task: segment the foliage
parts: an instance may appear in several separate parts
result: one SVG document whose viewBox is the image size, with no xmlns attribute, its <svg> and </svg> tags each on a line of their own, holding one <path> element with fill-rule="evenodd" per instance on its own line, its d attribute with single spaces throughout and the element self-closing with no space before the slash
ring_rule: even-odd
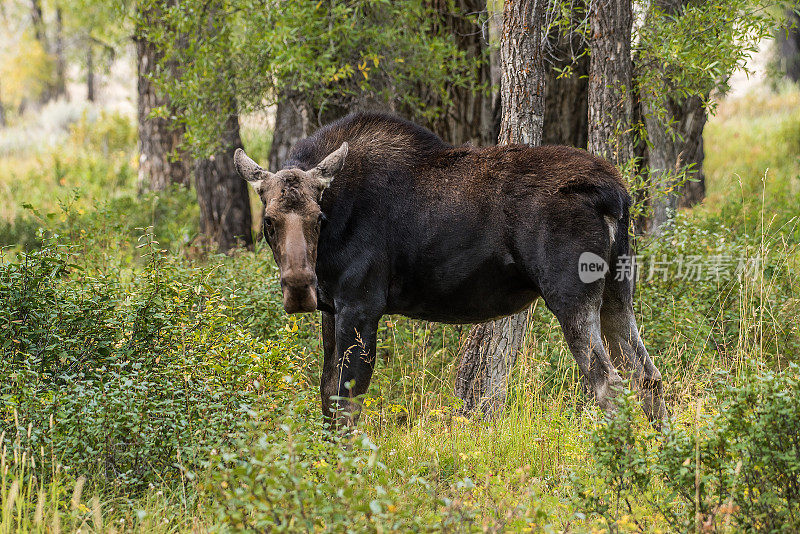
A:
<svg viewBox="0 0 800 534">
<path fill-rule="evenodd" d="M 694 96 L 707 97 L 712 90 L 726 91 L 728 78 L 735 71 L 745 67 L 745 62 L 757 49 L 758 43 L 772 32 L 780 22 L 768 8 L 771 4 L 758 0 L 713 0 L 704 2 L 689 2 L 676 13 L 668 13 L 658 4 L 653 4 L 648 15 L 648 21 L 639 29 L 635 54 L 637 61 L 637 82 L 641 91 L 652 96 L 668 94 L 672 99 L 679 101 Z"/>
<path fill-rule="evenodd" d="M 218 464 L 211 482 L 220 530 L 232 527 L 235 531 L 252 532 L 274 531 L 279 532 L 311 531 L 320 532 L 399 532 L 432 530 L 430 515 L 436 508 L 436 500 L 409 502 L 401 497 L 402 490 L 394 486 L 392 473 L 379 461 L 377 447 L 363 434 L 350 448 L 340 439 L 302 421 L 305 417 L 290 410 L 283 418 L 276 432 L 261 435 L 250 447 L 244 444 L 217 457 Z M 405 483 L 428 488 L 426 480 L 411 476 Z"/>
<path fill-rule="evenodd" d="M 9 437 L 35 422 L 29 444 L 31 452 L 47 444 L 69 470 L 140 488 L 150 482 L 175 478 L 181 469 L 196 470 L 209 447 L 222 445 L 263 408 L 266 400 L 276 403 L 289 390 L 281 377 L 298 371 L 286 356 L 293 350 L 287 341 L 258 342 L 229 317 L 235 302 L 228 288 L 210 283 L 213 267 L 197 268 L 176 263 L 165 257 L 150 235 L 142 242 L 147 262 L 141 272 L 130 273 L 83 263 L 75 248 L 55 243 L 0 266 L 0 328 L 3 332 L 0 365 L 0 396 L 3 400 L 3 424 Z M 40 423 L 50 420 L 49 430 Z"/>
<path fill-rule="evenodd" d="M 624 396 L 616 415 L 598 428 L 594 434 L 592 451 L 595 463 L 589 478 L 593 483 L 575 480 L 580 490 L 577 496 L 580 509 L 603 516 L 612 531 L 618 530 L 621 517 L 634 523 L 642 530 L 648 530 L 648 520 L 640 510 L 643 502 L 658 512 L 673 530 L 688 531 L 697 528 L 705 532 L 725 531 L 732 523 L 745 532 L 789 532 L 800 527 L 800 369 L 794 364 L 780 372 L 768 371 L 752 375 L 740 385 L 730 385 L 730 377 L 721 376 L 718 411 L 705 413 L 699 400 L 694 428 L 686 428 L 679 421 L 664 433 L 663 441 L 651 432 L 641 432 L 637 427 L 634 401 Z"/>
<path fill-rule="evenodd" d="M 0 79 L 2 79 L 2 98 L 3 105 L 9 105 L 15 108 L 37 101 L 46 90 L 51 79 L 54 74 L 54 67 L 52 59 L 37 40 L 28 35 L 24 35 L 8 53 L 3 55 L 3 59 L 0 63 Z"/>
<path fill-rule="evenodd" d="M 164 14 L 165 23 L 148 29 L 146 36 L 167 51 L 165 61 L 176 61 L 182 66 L 177 76 L 165 70 L 161 81 L 187 125 L 187 143 L 194 149 L 211 150 L 230 109 L 228 102 L 237 102 L 241 113 L 257 110 L 274 103 L 282 94 L 301 94 L 318 116 L 308 116 L 308 122 L 314 126 L 329 108 L 352 109 L 358 104 L 385 103 L 392 109 L 407 109 L 412 116 L 434 118 L 449 104 L 448 87 L 471 87 L 471 71 L 474 67 L 457 48 L 452 36 L 442 34 L 435 24 L 438 16 L 425 2 L 418 0 L 391 2 L 383 0 L 360 0 L 352 2 L 320 2 L 313 0 L 294 0 L 265 7 L 262 2 L 250 0 L 230 0 L 208 3 L 194 0 L 166 7 L 152 1 Z"/>
</svg>

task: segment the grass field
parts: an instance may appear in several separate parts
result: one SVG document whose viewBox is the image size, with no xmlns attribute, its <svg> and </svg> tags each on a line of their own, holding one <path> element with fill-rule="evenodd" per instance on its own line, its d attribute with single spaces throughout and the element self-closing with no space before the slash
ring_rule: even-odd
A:
<svg viewBox="0 0 800 534">
<path fill-rule="evenodd" d="M 0 297 L 3 360 L 0 364 L 1 399 L 0 532 L 277 530 L 282 531 L 569 531 L 573 532 L 769 531 L 780 526 L 800 528 L 800 497 L 794 488 L 800 476 L 800 383 L 795 366 L 800 356 L 800 265 L 798 215 L 800 192 L 800 91 L 786 89 L 722 102 L 705 135 L 708 198 L 702 205 L 680 214 L 662 239 L 637 241 L 643 265 L 728 262 L 729 271 L 686 277 L 676 270 L 663 277 L 642 272 L 635 304 L 643 338 L 663 375 L 674 428 L 664 436 L 653 433 L 635 402 L 626 401 L 611 423 L 581 391 L 576 366 L 556 322 L 540 301 L 534 308 L 523 352 L 514 369 L 507 410 L 492 422 L 459 418 L 453 388 L 459 343 L 468 330 L 385 316 L 379 332 L 379 367 L 365 399 L 359 432 L 344 445 L 320 426 L 316 395 L 320 353 L 318 316 L 288 317 L 282 312 L 271 254 L 262 247 L 228 256 L 201 255 L 190 246 L 198 215 L 190 190 L 136 196 L 135 132 L 124 116 L 84 115 L 47 148 L 0 148 Z M 245 147 L 265 157 L 268 146 L 255 131 L 244 131 Z M 752 269 L 737 276 L 739 263 Z"/>
</svg>

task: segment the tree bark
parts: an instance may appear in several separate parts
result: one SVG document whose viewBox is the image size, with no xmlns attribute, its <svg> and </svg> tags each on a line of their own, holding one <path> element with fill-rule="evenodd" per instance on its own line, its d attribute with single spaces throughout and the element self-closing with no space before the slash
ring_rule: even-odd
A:
<svg viewBox="0 0 800 534">
<path fill-rule="evenodd" d="M 688 207 L 701 201 L 705 192 L 703 165 L 704 152 L 702 142 L 702 133 L 708 117 L 700 97 L 695 96 L 679 101 L 669 97 L 644 105 L 644 118 L 649 141 L 648 152 L 650 185 L 654 193 L 661 191 L 669 191 L 665 196 L 658 196 L 653 193 L 651 231 L 657 236 L 679 207 Z M 654 114 L 652 107 L 657 105 L 666 106 L 668 123 Z M 682 186 L 676 186 L 676 179 L 685 168 L 687 180 Z"/>
<path fill-rule="evenodd" d="M 787 21 L 787 28 L 780 31 L 777 37 L 779 68 L 792 81 L 796 83 L 800 82 L 800 16 L 791 8 L 787 8 L 785 14 Z"/>
<path fill-rule="evenodd" d="M 542 144 L 555 144 L 586 148 L 588 136 L 588 86 L 589 56 L 585 49 L 585 39 L 577 30 L 581 21 L 575 20 L 566 32 L 556 31 L 548 36 L 546 60 L 550 62 L 547 72 L 545 104 L 545 115 L 542 139 Z M 571 69 L 570 75 L 561 75 L 567 69 Z"/>
<path fill-rule="evenodd" d="M 597 0 L 591 3 L 589 16 L 590 28 L 590 54 L 588 100 L 589 114 L 588 137 L 588 151 L 608 159 L 618 166 L 626 165 L 634 156 L 632 77 L 631 40 L 632 18 L 631 0 Z"/>
<path fill-rule="evenodd" d="M 52 98 L 58 98 L 62 96 L 68 96 L 66 90 L 66 63 L 63 36 L 63 16 L 61 7 L 57 5 L 56 10 L 55 32 L 54 41 L 54 48 L 53 52 L 55 57 L 55 80 L 53 90 Z"/>
<path fill-rule="evenodd" d="M 542 52 L 543 28 L 546 0 L 527 0 L 506 3 L 504 9 L 504 24 L 500 42 L 502 70 L 502 115 L 499 139 L 500 144 L 519 144 L 538 145 L 541 141 L 544 118 L 545 76 Z M 471 329 L 461 355 L 455 386 L 455 394 L 465 402 L 462 409 L 465 413 L 479 412 L 488 417 L 498 414 L 504 408 L 507 392 L 507 378 L 523 345 L 529 310 L 491 322 L 476 325 Z"/>
<path fill-rule="evenodd" d="M 664 80 L 666 89 L 658 94 L 641 94 L 643 116 L 649 142 L 648 150 L 649 175 L 652 203 L 652 220 L 649 228 L 657 236 L 679 207 L 688 207 L 700 202 L 705 197 L 705 179 L 703 169 L 704 151 L 702 141 L 703 130 L 707 120 L 707 114 L 700 96 L 678 99 L 672 97 L 670 73 L 662 71 L 660 75 Z M 659 0 L 654 3 L 647 22 L 651 24 L 658 23 L 663 16 L 678 16 L 690 2 L 687 0 Z M 685 169 L 687 181 L 681 186 L 676 186 L 676 180 Z"/>
<path fill-rule="evenodd" d="M 168 96 L 161 93 L 152 79 L 157 73 L 164 55 L 154 43 L 147 40 L 142 30 L 157 19 L 153 10 L 138 13 L 140 27 L 135 38 L 137 65 L 137 113 L 139 133 L 139 160 L 138 183 L 140 191 L 153 190 L 157 191 L 164 190 L 170 184 L 190 185 L 191 165 L 188 155 L 180 153 L 179 148 L 183 134 L 183 128 L 167 118 L 150 116 L 154 109 L 164 107 L 173 114 Z"/>
<path fill-rule="evenodd" d="M 233 155 L 235 150 L 242 147 L 238 118 L 235 112 L 235 104 L 231 104 L 231 113 L 220 135 L 220 149 L 216 154 L 208 158 L 197 160 L 195 164 L 195 183 L 201 215 L 201 232 L 214 241 L 220 251 L 227 252 L 234 248 L 252 245 L 252 223 L 248 191 L 245 181 L 237 174 L 233 162 Z"/>
<path fill-rule="evenodd" d="M 489 87 L 491 83 L 491 71 L 488 42 L 484 35 L 483 29 L 471 16 L 486 12 L 486 0 L 429 0 L 429 4 L 438 14 L 438 28 L 433 29 L 453 37 L 458 48 L 469 58 L 474 67 L 474 78 L 476 85 L 485 86 L 485 90 L 475 91 L 469 88 L 451 86 L 448 91 L 453 104 L 446 109 L 443 114 L 426 125 L 446 141 L 457 146 L 468 143 L 479 146 L 491 145 L 496 142 L 497 134 L 493 119 L 494 112 L 492 96 Z"/>
<path fill-rule="evenodd" d="M 87 55 L 86 59 L 87 63 L 86 81 L 87 85 L 87 99 L 90 103 L 95 101 L 95 77 L 94 54 L 94 47 L 90 38 L 87 42 Z"/>
<path fill-rule="evenodd" d="M 280 170 L 285 162 L 292 147 L 299 141 L 312 133 L 314 129 L 310 117 L 312 113 L 307 103 L 298 95 L 286 93 L 280 98 L 276 107 L 275 125 L 268 161 L 268 169 L 273 172 Z"/>
</svg>

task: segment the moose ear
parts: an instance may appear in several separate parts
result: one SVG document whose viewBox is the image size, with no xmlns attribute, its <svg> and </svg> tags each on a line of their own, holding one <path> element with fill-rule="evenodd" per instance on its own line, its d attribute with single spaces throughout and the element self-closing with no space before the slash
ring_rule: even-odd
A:
<svg viewBox="0 0 800 534">
<path fill-rule="evenodd" d="M 260 167 L 257 163 L 247 156 L 243 149 L 237 148 L 234 154 L 234 166 L 241 177 L 248 181 L 255 190 L 259 193 L 262 186 L 272 175 L 267 171 Z"/>
<path fill-rule="evenodd" d="M 329 187 L 334 177 L 343 167 L 345 159 L 347 155 L 349 146 L 347 142 L 343 142 L 341 146 L 322 160 L 310 173 L 319 180 L 319 184 L 322 190 Z"/>
</svg>

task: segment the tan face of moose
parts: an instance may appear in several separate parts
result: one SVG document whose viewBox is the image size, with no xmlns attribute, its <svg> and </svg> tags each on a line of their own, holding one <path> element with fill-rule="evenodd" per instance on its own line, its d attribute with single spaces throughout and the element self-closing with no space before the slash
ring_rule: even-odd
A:
<svg viewBox="0 0 800 534">
<path fill-rule="evenodd" d="M 336 173 L 341 170 L 348 150 L 348 143 L 343 143 L 341 147 L 329 155 L 313 169 L 305 172 L 297 168 L 282 170 L 274 174 L 261 168 L 239 148 L 235 153 L 234 161 L 237 172 L 246 179 L 259 195 L 264 205 L 263 220 L 263 230 L 280 271 L 280 280 L 283 293 L 283 306 L 287 313 L 311 312 L 317 309 L 317 280 L 315 270 L 318 241 L 322 219 L 322 214 L 318 203 L 324 190 L 330 185 Z"/>
</svg>

